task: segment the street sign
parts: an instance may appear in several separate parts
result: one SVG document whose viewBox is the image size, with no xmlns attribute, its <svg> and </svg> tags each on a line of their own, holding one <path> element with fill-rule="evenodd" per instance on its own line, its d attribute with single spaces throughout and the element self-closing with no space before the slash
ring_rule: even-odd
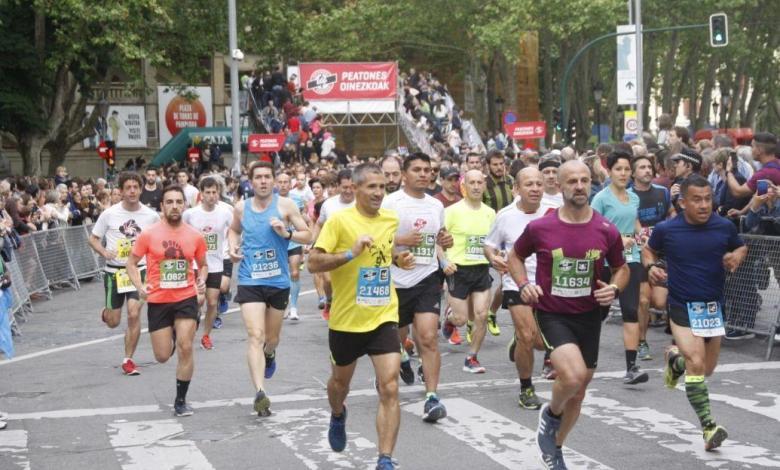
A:
<svg viewBox="0 0 780 470">
<path fill-rule="evenodd" d="M 97 150 L 98 154 L 101 159 L 106 159 L 107 152 L 108 148 L 105 141 L 101 140 L 97 148 Z"/>
<path fill-rule="evenodd" d="M 248 138 L 248 150 L 250 153 L 273 152 L 280 151 L 285 140 L 285 134 L 251 134 Z"/>
<path fill-rule="evenodd" d="M 625 34 L 616 37 L 617 43 L 617 105 L 633 105 L 637 104 L 637 87 L 636 58 L 637 51 L 635 35 Z M 635 25 L 617 25 L 617 33 L 632 32 L 636 31 Z"/>
<path fill-rule="evenodd" d="M 516 141 L 526 139 L 531 139 L 544 138 L 546 135 L 546 123 L 543 121 L 532 121 L 528 122 L 517 122 L 505 124 L 505 131 L 508 137 Z"/>
<path fill-rule="evenodd" d="M 633 110 L 624 111 L 624 140 L 628 139 L 632 139 L 637 136 L 638 128 L 638 115 L 637 111 Z"/>
</svg>

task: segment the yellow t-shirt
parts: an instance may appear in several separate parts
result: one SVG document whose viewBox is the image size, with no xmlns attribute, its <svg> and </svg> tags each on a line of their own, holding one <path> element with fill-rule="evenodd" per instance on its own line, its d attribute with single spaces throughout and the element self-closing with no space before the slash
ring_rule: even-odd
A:
<svg viewBox="0 0 780 470">
<path fill-rule="evenodd" d="M 391 271 L 393 239 L 400 220 L 394 210 L 380 209 L 377 216 L 371 218 L 361 215 L 355 206 L 333 214 L 325 223 L 315 245 L 327 253 L 341 253 L 351 249 L 358 237 L 369 234 L 375 243 L 358 256 L 336 269 L 330 272 L 333 291 L 333 299 L 330 312 L 329 329 L 346 332 L 368 332 L 387 322 L 398 322 L 398 300 L 391 278 Z"/>
<path fill-rule="evenodd" d="M 463 199 L 445 209 L 445 227 L 453 237 L 453 246 L 445 252 L 448 260 L 458 265 L 470 266 L 488 263 L 483 250 L 486 239 L 496 215 L 493 209 L 481 202 L 480 208 L 476 210 L 467 205 L 467 201 Z"/>
</svg>

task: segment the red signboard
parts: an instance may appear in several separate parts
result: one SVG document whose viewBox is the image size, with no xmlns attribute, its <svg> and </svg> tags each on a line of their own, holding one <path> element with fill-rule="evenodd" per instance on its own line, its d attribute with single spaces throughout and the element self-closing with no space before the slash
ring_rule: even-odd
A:
<svg viewBox="0 0 780 470">
<path fill-rule="evenodd" d="M 383 63 L 300 63 L 300 73 L 304 99 L 309 100 L 376 100 L 395 99 L 397 92 L 397 65 L 394 61 Z"/>
<path fill-rule="evenodd" d="M 284 144 L 285 138 L 285 134 L 251 134 L 248 138 L 248 151 L 251 153 L 272 152 L 276 152 L 280 150 Z"/>
<path fill-rule="evenodd" d="M 505 131 L 508 137 L 514 140 L 545 138 L 546 134 L 546 123 L 543 121 L 532 121 L 530 122 L 519 122 L 509 123 L 505 125 Z"/>
<path fill-rule="evenodd" d="M 106 159 L 107 154 L 107 150 L 108 148 L 105 141 L 101 140 L 99 143 L 97 148 L 98 154 L 101 159 Z"/>
</svg>

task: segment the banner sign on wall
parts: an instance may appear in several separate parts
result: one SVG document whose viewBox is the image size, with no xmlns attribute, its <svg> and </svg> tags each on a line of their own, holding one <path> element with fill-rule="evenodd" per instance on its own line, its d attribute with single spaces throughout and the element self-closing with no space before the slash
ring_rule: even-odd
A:
<svg viewBox="0 0 780 470">
<path fill-rule="evenodd" d="M 250 134 L 248 140 L 248 152 L 252 153 L 271 152 L 276 152 L 280 150 L 284 144 L 285 138 L 285 134 Z"/>
<path fill-rule="evenodd" d="M 190 127 L 208 127 L 213 125 L 212 114 L 212 91 L 210 87 L 189 87 L 184 90 L 180 90 L 172 86 L 158 86 L 158 117 L 160 148 L 164 145 L 183 128 Z M 192 94 L 191 98 L 182 94 Z"/>
<path fill-rule="evenodd" d="M 300 63 L 300 82 L 303 89 L 303 97 L 308 100 L 370 100 L 395 99 L 397 92 L 398 69 L 395 62 L 383 63 Z"/>
<path fill-rule="evenodd" d="M 145 111 L 143 106 L 131 106 L 109 105 L 105 122 L 100 117 L 95 125 L 95 134 L 90 138 L 84 139 L 83 144 L 85 148 L 95 148 L 100 139 L 100 131 L 101 123 L 104 128 L 105 140 L 114 142 L 116 148 L 147 148 L 147 136 Z M 89 117 L 94 109 L 93 105 L 86 106 L 85 118 Z"/>
<path fill-rule="evenodd" d="M 505 130 L 508 137 L 516 141 L 524 139 L 533 139 L 544 138 L 546 134 L 546 123 L 543 121 L 532 121 L 528 122 L 514 122 L 505 124 Z"/>
</svg>

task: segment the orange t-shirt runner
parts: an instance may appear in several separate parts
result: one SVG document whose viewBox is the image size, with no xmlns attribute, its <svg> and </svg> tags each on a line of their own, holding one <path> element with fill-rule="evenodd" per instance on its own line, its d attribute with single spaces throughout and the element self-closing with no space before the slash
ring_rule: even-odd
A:
<svg viewBox="0 0 780 470">
<path fill-rule="evenodd" d="M 207 247 L 202 234 L 190 226 L 183 223 L 178 227 L 174 229 L 161 221 L 145 229 L 139 236 L 133 248 L 133 255 L 140 257 L 146 256 L 147 264 L 147 272 L 146 281 L 149 286 L 148 303 L 175 303 L 197 295 L 195 285 L 194 260 L 200 260 L 205 262 Z"/>
</svg>

